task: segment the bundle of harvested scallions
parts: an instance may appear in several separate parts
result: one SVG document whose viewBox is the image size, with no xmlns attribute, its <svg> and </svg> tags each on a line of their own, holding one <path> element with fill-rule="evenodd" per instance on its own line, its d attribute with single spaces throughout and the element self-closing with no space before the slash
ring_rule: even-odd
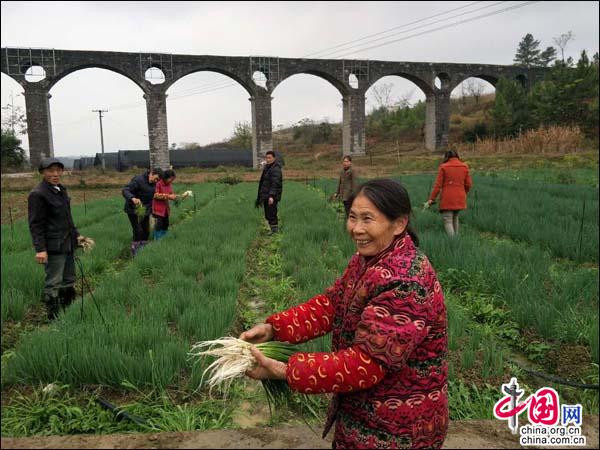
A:
<svg viewBox="0 0 600 450">
<path fill-rule="evenodd" d="M 218 385 L 226 396 L 233 380 L 244 375 L 246 371 L 253 368 L 256 364 L 256 360 L 249 350 L 253 345 L 267 357 L 283 362 L 287 362 L 290 356 L 297 351 L 293 345 L 275 341 L 253 344 L 234 337 L 226 337 L 215 340 L 200 342 L 192 346 L 190 356 L 198 358 L 205 356 L 218 357 L 203 372 L 202 379 L 208 374 L 209 393 Z M 282 380 L 264 380 L 263 384 L 270 400 L 279 402 L 283 396 L 287 396 L 290 392 L 286 382 Z"/>
<path fill-rule="evenodd" d="M 208 373 L 209 396 L 214 387 L 220 386 L 226 398 L 233 380 L 244 375 L 247 370 L 256 366 L 256 360 L 249 350 L 253 345 L 267 357 L 278 361 L 287 363 L 291 355 L 298 351 L 297 347 L 293 345 L 276 341 L 254 344 L 232 337 L 224 337 L 216 340 L 201 342 L 193 345 L 189 355 L 197 361 L 204 356 L 212 356 L 218 358 L 208 366 L 203 373 L 202 378 Z M 285 380 L 268 379 L 261 381 L 266 393 L 270 411 L 272 416 L 272 405 L 278 405 L 287 404 L 290 408 L 299 407 L 307 411 L 314 417 L 320 419 L 319 415 L 313 407 L 314 403 L 310 401 L 306 395 L 302 394 L 297 395 L 300 404 L 294 404 L 292 391 Z M 312 429 L 302 414 L 301 416 L 306 424 Z"/>
</svg>

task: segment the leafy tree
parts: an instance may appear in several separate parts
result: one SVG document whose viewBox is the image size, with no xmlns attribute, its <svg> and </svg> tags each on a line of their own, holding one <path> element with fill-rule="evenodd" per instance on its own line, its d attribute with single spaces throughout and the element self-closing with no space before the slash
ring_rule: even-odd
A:
<svg viewBox="0 0 600 450">
<path fill-rule="evenodd" d="M 201 148 L 201 147 L 198 143 L 194 142 L 181 142 L 181 148 L 185 150 L 195 150 Z"/>
<path fill-rule="evenodd" d="M 20 147 L 21 141 L 12 131 L 11 129 L 5 129 L 3 128 L 1 132 L 1 166 L 2 170 L 9 168 L 18 169 L 23 168 L 26 161 L 24 148 Z"/>
<path fill-rule="evenodd" d="M 326 121 L 323 121 L 319 126 L 319 131 L 321 139 L 323 143 L 328 143 L 331 137 L 333 131 L 332 127 L 330 123 Z"/>
<path fill-rule="evenodd" d="M 21 146 L 22 141 L 16 136 L 27 134 L 26 116 L 23 110 L 20 106 L 15 107 L 6 105 L 8 106 L 1 108 L 7 113 L 3 113 L 1 128 L 1 166 L 2 170 L 11 169 L 23 169 L 27 163 L 27 158 L 24 150 Z"/>
<path fill-rule="evenodd" d="M 231 140 L 231 143 L 242 148 L 252 148 L 252 129 L 250 124 L 246 121 L 242 122 L 235 122 L 234 127 L 233 136 Z"/>
</svg>

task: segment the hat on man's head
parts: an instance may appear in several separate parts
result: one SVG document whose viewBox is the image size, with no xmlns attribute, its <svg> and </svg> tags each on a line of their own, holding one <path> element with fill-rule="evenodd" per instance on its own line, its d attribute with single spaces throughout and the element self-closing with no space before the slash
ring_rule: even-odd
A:
<svg viewBox="0 0 600 450">
<path fill-rule="evenodd" d="M 43 158 L 39 166 L 39 172 L 40 172 L 54 164 L 60 165 L 63 170 L 64 170 L 64 164 L 56 158 Z"/>
</svg>

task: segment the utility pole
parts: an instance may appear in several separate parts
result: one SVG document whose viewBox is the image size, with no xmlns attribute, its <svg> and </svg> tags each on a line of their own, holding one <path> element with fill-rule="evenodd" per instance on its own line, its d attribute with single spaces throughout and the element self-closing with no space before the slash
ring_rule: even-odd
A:
<svg viewBox="0 0 600 450">
<path fill-rule="evenodd" d="M 101 141 L 101 150 L 102 158 L 101 156 L 102 164 L 102 169 L 104 172 L 105 168 L 104 147 L 103 136 L 102 117 L 102 113 L 104 112 L 108 112 L 108 110 L 93 110 L 93 112 L 98 112 L 99 114 L 100 129 Z"/>
</svg>

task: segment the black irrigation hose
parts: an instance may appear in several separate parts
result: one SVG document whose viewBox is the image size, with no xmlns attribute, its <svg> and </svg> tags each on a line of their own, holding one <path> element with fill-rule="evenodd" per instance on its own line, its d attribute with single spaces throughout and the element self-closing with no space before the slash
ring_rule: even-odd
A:
<svg viewBox="0 0 600 450">
<path fill-rule="evenodd" d="M 114 413 L 117 419 L 121 420 L 124 418 L 137 424 L 143 426 L 151 427 L 151 425 L 145 420 L 137 416 L 128 413 L 124 410 L 102 398 L 96 398 L 96 402 L 106 409 Z"/>
<path fill-rule="evenodd" d="M 518 362 L 511 359 L 507 359 L 510 363 L 514 364 L 520 368 L 520 369 L 529 374 L 546 380 L 554 382 L 558 384 L 564 385 L 580 389 L 592 389 L 599 390 L 600 386 L 596 384 L 596 385 L 576 383 L 565 379 L 544 373 L 535 371 L 527 368 Z"/>
</svg>

